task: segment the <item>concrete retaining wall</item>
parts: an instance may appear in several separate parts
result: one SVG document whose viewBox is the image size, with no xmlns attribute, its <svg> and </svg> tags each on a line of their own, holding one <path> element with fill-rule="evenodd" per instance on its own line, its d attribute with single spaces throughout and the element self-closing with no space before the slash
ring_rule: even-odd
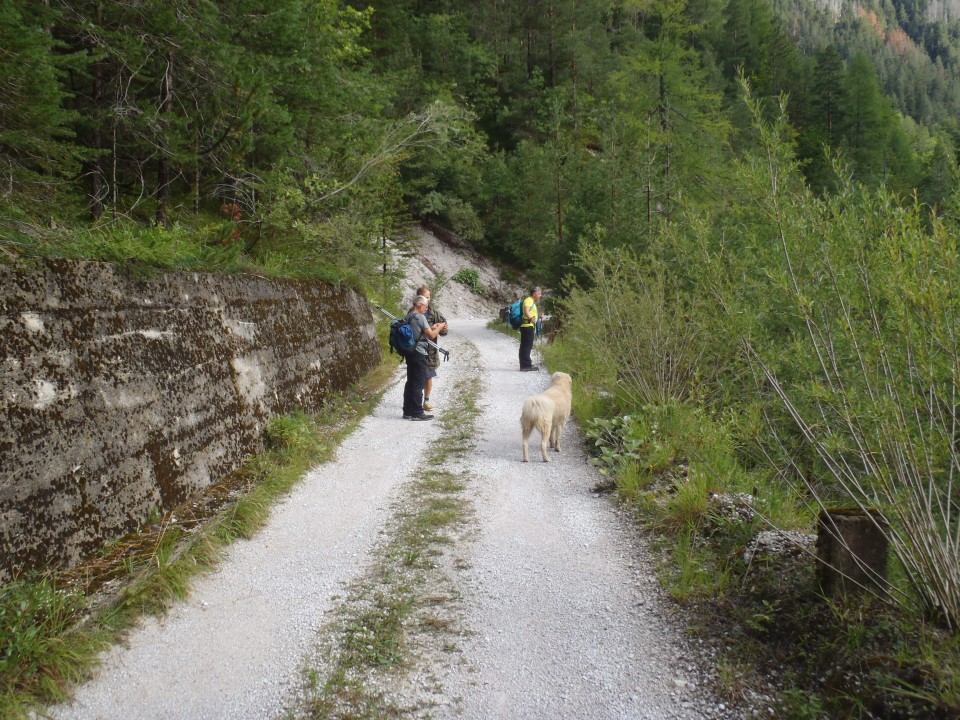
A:
<svg viewBox="0 0 960 720">
<path fill-rule="evenodd" d="M 367 302 L 351 290 L 316 282 L 170 272 L 139 280 L 121 267 L 102 263 L 49 260 L 29 270 L 0 267 L 0 527 L 0 580 L 22 570 L 47 566 L 68 567 L 144 522 L 155 510 L 167 510 L 239 466 L 245 455 L 259 449 L 264 425 L 271 416 L 299 407 L 316 411 L 330 392 L 344 389 L 381 359 Z"/>
</svg>

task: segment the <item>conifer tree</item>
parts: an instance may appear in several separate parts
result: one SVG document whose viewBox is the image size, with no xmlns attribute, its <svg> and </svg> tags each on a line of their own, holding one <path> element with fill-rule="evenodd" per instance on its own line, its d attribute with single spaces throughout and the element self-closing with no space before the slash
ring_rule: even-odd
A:
<svg viewBox="0 0 960 720">
<path fill-rule="evenodd" d="M 78 58 L 65 54 L 48 30 L 58 17 L 45 5 L 24 0 L 12 0 L 0 4 L 0 197 L 42 202 L 51 198 L 51 194 L 64 176 L 75 173 L 81 152 L 71 141 L 73 134 L 70 126 L 76 115 L 63 107 L 65 95 L 61 82 L 66 67 L 77 64 Z"/>
<path fill-rule="evenodd" d="M 941 212 L 946 208 L 960 183 L 960 175 L 954 153 L 946 141 L 938 139 L 928 161 L 925 174 L 920 186 L 920 193 L 923 200 L 928 206 L 936 211 Z"/>
<path fill-rule="evenodd" d="M 844 150 L 853 166 L 856 178 L 874 187 L 885 179 L 885 146 L 889 139 L 892 113 L 882 94 L 874 66 L 865 53 L 859 53 L 850 60 L 845 86 L 846 105 L 844 111 Z"/>
<path fill-rule="evenodd" d="M 798 155 L 807 162 L 804 172 L 809 183 L 817 192 L 834 188 L 836 178 L 827 156 L 840 148 L 843 142 L 843 111 L 846 103 L 845 94 L 845 71 L 843 61 L 833 44 L 818 52 L 815 58 L 807 103 L 791 103 L 794 113 L 801 118 L 798 142 Z"/>
<path fill-rule="evenodd" d="M 711 176 L 727 132 L 719 95 L 710 89 L 698 54 L 687 42 L 699 29 L 686 17 L 686 0 L 663 0 L 645 4 L 636 50 L 623 60 L 623 70 L 614 76 L 612 87 L 624 127 L 628 129 L 629 162 L 619 168 L 621 177 L 633 176 L 640 186 L 632 194 L 639 196 L 642 213 L 638 219 L 638 230 L 649 237 L 661 222 L 671 216 L 681 195 L 696 197 L 704 180 Z"/>
</svg>

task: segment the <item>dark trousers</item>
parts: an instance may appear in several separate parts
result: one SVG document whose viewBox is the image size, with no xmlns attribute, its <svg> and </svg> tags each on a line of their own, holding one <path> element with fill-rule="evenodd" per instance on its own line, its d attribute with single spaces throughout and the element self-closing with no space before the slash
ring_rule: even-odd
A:
<svg viewBox="0 0 960 720">
<path fill-rule="evenodd" d="M 425 414 L 422 407 L 422 398 L 426 377 L 426 356 L 414 350 L 406 355 L 407 375 L 403 393 L 403 415 L 418 416 Z"/>
<path fill-rule="evenodd" d="M 533 347 L 535 334 L 535 330 L 533 326 L 521 326 L 520 332 L 519 364 L 521 369 L 532 366 L 531 355 L 531 351 Z"/>
</svg>

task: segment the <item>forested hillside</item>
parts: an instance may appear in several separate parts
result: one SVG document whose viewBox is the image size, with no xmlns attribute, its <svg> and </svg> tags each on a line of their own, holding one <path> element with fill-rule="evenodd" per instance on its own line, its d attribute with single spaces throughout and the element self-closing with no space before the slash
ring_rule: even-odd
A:
<svg viewBox="0 0 960 720">
<path fill-rule="evenodd" d="M 750 665 L 782 668 L 792 717 L 955 717 L 960 707 L 960 524 L 957 379 L 960 375 L 960 255 L 957 250 L 958 22 L 953 4 L 888 2 L 881 5 L 753 0 L 432 0 L 218 0 L 11 0 L 0 5 L 0 245 L 5 262 L 33 254 L 64 254 L 169 266 L 323 277 L 348 282 L 379 298 L 380 237 L 398 238 L 419 218 L 444 226 L 548 286 L 563 328 L 547 359 L 576 375 L 576 411 L 620 494 L 676 550 L 664 574 L 673 596 L 731 620 L 730 694 L 737 693 Z M 814 530 L 820 510 L 837 506 L 884 513 L 891 570 L 871 583 L 866 606 L 824 603 L 811 579 L 742 564 L 745 550 L 760 528 Z M 720 492 L 756 498 L 746 520 L 722 519 L 708 501 Z"/>
<path fill-rule="evenodd" d="M 955 24 L 948 5 L 821 9 L 816 3 L 777 3 L 778 17 L 765 0 L 662 2 L 542 1 L 521 4 L 448 2 L 341 3 L 303 0 L 209 2 L 13 1 L 0 16 L 0 165 L 3 177 L 3 235 L 11 253 L 25 246 L 110 256 L 114 231 L 130 243 L 150 226 L 190 228 L 191 257 L 174 262 L 209 262 L 229 267 L 255 261 L 282 273 L 326 266 L 322 272 L 354 274 L 370 262 L 367 239 L 414 216 L 438 220 L 491 251 L 558 280 L 579 240 L 603 230 L 615 245 L 641 242 L 675 214 L 679 201 L 708 204 L 721 195 L 736 154 L 755 142 L 736 77 L 741 70 L 770 115 L 783 92 L 805 174 L 815 191 L 834 190 L 837 178 L 823 151 L 843 152 L 854 179 L 909 195 L 916 188 L 927 205 L 943 207 L 953 189 L 958 99 Z"/>
<path fill-rule="evenodd" d="M 960 20 L 954 3 L 929 2 L 841 3 L 827 9 L 820 3 L 776 0 L 774 6 L 803 53 L 811 56 L 831 45 L 837 48 L 842 56 L 849 59 L 860 53 L 866 54 L 874 64 L 884 92 L 892 98 L 897 109 L 924 125 L 945 124 L 956 138 L 956 121 L 960 100 L 957 87 L 958 70 L 960 63 Z"/>
</svg>

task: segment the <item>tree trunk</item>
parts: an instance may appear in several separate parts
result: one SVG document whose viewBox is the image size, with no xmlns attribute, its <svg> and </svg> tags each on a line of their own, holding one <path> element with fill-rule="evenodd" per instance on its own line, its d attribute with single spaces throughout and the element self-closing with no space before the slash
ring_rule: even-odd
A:
<svg viewBox="0 0 960 720">
<path fill-rule="evenodd" d="M 94 65 L 93 70 L 92 105 L 96 114 L 91 142 L 92 147 L 97 152 L 96 159 L 89 163 L 87 170 L 90 180 L 90 212 L 92 220 L 97 221 L 102 217 L 104 211 L 103 202 L 103 171 L 99 152 L 102 148 L 101 119 L 99 111 L 101 103 L 102 83 L 102 63 L 98 61 Z"/>
<path fill-rule="evenodd" d="M 169 224 L 168 216 L 170 173 L 165 138 L 160 137 L 160 156 L 158 162 L 157 185 L 157 198 L 156 223 L 168 228 Z M 162 117 L 166 119 L 172 111 L 172 80 L 173 56 L 170 52 L 167 56 L 167 61 L 161 88 L 161 99 Z M 161 128 L 165 127 L 162 121 Z"/>
</svg>

